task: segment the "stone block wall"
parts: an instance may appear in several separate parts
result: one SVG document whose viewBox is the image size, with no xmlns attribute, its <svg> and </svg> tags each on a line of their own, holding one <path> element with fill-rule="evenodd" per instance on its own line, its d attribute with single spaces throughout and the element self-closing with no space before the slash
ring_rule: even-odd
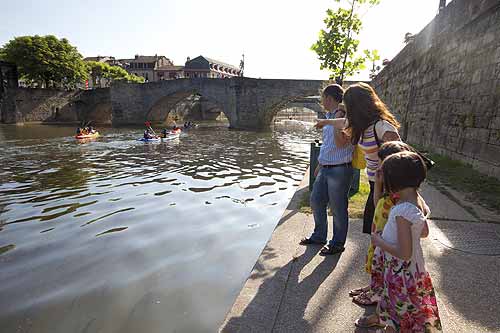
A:
<svg viewBox="0 0 500 333">
<path fill-rule="evenodd" d="M 372 84 L 382 99 L 397 116 L 402 125 L 401 133 L 404 139 L 410 143 L 424 146 L 430 150 L 470 164 L 479 171 L 500 178 L 500 0 L 454 0 L 431 22 L 377 75 Z"/>
<path fill-rule="evenodd" d="M 54 123 L 77 123 L 91 120 L 97 124 L 111 124 L 111 104 L 109 94 L 109 88 L 90 90 L 86 91 L 78 90 L 69 91 L 54 89 L 22 88 L 9 88 L 0 103 L 1 122 L 6 123 L 20 123 L 31 122 Z"/>
</svg>

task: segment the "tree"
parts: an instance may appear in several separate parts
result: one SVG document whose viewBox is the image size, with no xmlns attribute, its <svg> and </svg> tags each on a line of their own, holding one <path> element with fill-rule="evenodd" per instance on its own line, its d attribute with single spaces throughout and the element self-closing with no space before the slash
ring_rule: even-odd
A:
<svg viewBox="0 0 500 333">
<path fill-rule="evenodd" d="M 349 76 L 354 74 L 365 68 L 364 64 L 366 60 L 366 56 L 356 55 L 360 41 L 355 38 L 360 32 L 363 25 L 358 13 L 364 5 L 377 5 L 381 0 L 346 0 L 351 7 L 347 9 L 339 7 L 336 12 L 328 8 L 327 15 L 324 21 L 326 28 L 321 30 L 318 41 L 312 45 L 311 49 L 317 53 L 321 62 L 320 69 L 329 69 L 332 73 L 330 77 L 336 79 L 339 83 L 343 82 L 345 76 Z M 341 2 L 341 0 L 333 0 L 337 2 Z"/>
<path fill-rule="evenodd" d="M 65 38 L 59 39 L 52 35 L 42 36 L 36 35 L 34 36 L 27 36 L 17 37 L 11 40 L 0 49 L 0 59 L 17 65 L 20 78 L 29 82 L 42 82 L 47 87 L 51 86 L 74 87 L 79 83 L 83 82 L 87 77 L 86 67 L 83 61 L 81 54 Z"/>
<path fill-rule="evenodd" d="M 123 80 L 129 82 L 140 83 L 144 83 L 144 78 L 136 76 L 137 75 L 130 74 L 124 69 L 118 66 L 112 66 L 107 63 L 91 61 L 86 62 L 88 72 L 92 81 L 94 87 L 97 86 L 101 86 L 101 79 L 107 79 L 109 82 Z"/>
<path fill-rule="evenodd" d="M 380 66 L 376 66 L 376 61 L 380 60 L 380 57 L 377 50 L 368 51 L 370 50 L 364 50 L 364 53 L 366 57 L 366 59 L 372 63 L 372 68 L 370 69 L 370 73 L 369 75 L 370 79 L 373 79 L 376 75 L 379 70 L 380 70 Z"/>
</svg>

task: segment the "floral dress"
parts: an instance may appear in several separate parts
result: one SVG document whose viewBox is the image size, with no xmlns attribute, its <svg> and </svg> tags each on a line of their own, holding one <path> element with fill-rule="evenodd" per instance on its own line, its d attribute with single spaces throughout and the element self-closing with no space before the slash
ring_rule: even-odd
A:
<svg viewBox="0 0 500 333">
<path fill-rule="evenodd" d="M 376 233 L 381 234 L 386 223 L 391 209 L 396 202 L 397 198 L 391 195 L 385 195 L 379 199 L 376 206 L 374 214 L 374 218 L 373 223 Z M 368 248 L 367 255 L 365 265 L 365 271 L 370 274 L 374 263 L 373 258 L 375 247 L 371 243 Z"/>
<path fill-rule="evenodd" d="M 408 202 L 400 202 L 391 209 L 388 221 L 383 231 L 382 238 L 393 245 L 397 243 L 397 234 L 396 217 L 403 217 L 411 223 L 412 239 L 412 256 L 408 262 L 381 250 L 380 248 L 376 248 L 373 260 L 379 264 L 383 265 L 383 289 L 381 299 L 378 304 L 378 311 L 381 324 L 390 326 L 399 332 L 441 332 L 442 328 L 437 306 L 436 298 L 430 275 L 426 270 L 420 240 L 420 236 L 426 221 L 426 217 L 419 208 Z"/>
<path fill-rule="evenodd" d="M 365 266 L 366 272 L 370 274 L 370 291 L 366 295 L 372 301 L 378 302 L 381 297 L 384 285 L 383 278 L 384 268 L 382 255 L 374 256 L 375 248 L 372 244 L 369 245 Z M 387 222 L 390 211 L 397 199 L 388 195 L 386 195 L 379 199 L 376 208 L 375 207 L 374 219 L 375 233 L 381 234 L 384 227 Z"/>
</svg>

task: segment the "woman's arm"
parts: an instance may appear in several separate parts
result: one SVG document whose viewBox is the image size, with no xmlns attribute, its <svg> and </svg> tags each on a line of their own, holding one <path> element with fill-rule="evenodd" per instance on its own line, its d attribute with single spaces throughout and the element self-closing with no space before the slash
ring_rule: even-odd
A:
<svg viewBox="0 0 500 333">
<path fill-rule="evenodd" d="M 334 128 L 334 142 L 337 147 L 343 147 L 350 143 L 350 139 L 348 135 L 345 134 L 344 130 L 346 126 L 346 118 L 335 118 L 333 119 L 323 119 L 319 120 L 315 125 L 316 128 L 320 129 L 327 125 L 332 125 Z"/>
<path fill-rule="evenodd" d="M 403 260 L 409 260 L 412 255 L 412 244 L 411 223 L 407 220 L 401 216 L 396 216 L 397 231 L 398 243 L 395 245 L 390 244 L 383 240 L 381 236 L 375 233 L 372 233 L 371 238 L 373 245 L 379 247 L 383 250 Z"/>
<path fill-rule="evenodd" d="M 314 171 L 314 177 L 317 177 L 321 167 L 322 166 L 318 163 Z"/>
<path fill-rule="evenodd" d="M 346 126 L 346 118 L 337 118 L 333 119 L 322 119 L 318 120 L 316 124 L 314 126 L 319 129 L 320 129 L 327 125 L 332 125 L 334 128 L 339 129 L 344 129 Z"/>
<path fill-rule="evenodd" d="M 374 206 L 376 207 L 380 198 L 382 197 L 383 191 L 383 176 L 382 171 L 380 168 L 376 170 L 374 188 L 373 196 Z"/>
</svg>

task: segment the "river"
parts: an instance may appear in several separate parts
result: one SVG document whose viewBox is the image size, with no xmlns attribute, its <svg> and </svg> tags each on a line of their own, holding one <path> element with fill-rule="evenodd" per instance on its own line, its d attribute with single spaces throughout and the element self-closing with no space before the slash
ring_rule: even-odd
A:
<svg viewBox="0 0 500 333">
<path fill-rule="evenodd" d="M 140 128 L 103 128 L 99 139 L 83 143 L 75 142 L 73 127 L 33 125 L 20 126 L 0 125 L 0 328 L 5 332 L 214 332 L 225 317 L 308 167 L 309 143 L 319 135 L 314 131 L 301 126 L 277 128 L 269 132 L 230 131 L 224 126 L 208 125 L 185 132 L 178 139 L 162 143 L 145 143 L 135 140 L 143 134 Z"/>
</svg>

